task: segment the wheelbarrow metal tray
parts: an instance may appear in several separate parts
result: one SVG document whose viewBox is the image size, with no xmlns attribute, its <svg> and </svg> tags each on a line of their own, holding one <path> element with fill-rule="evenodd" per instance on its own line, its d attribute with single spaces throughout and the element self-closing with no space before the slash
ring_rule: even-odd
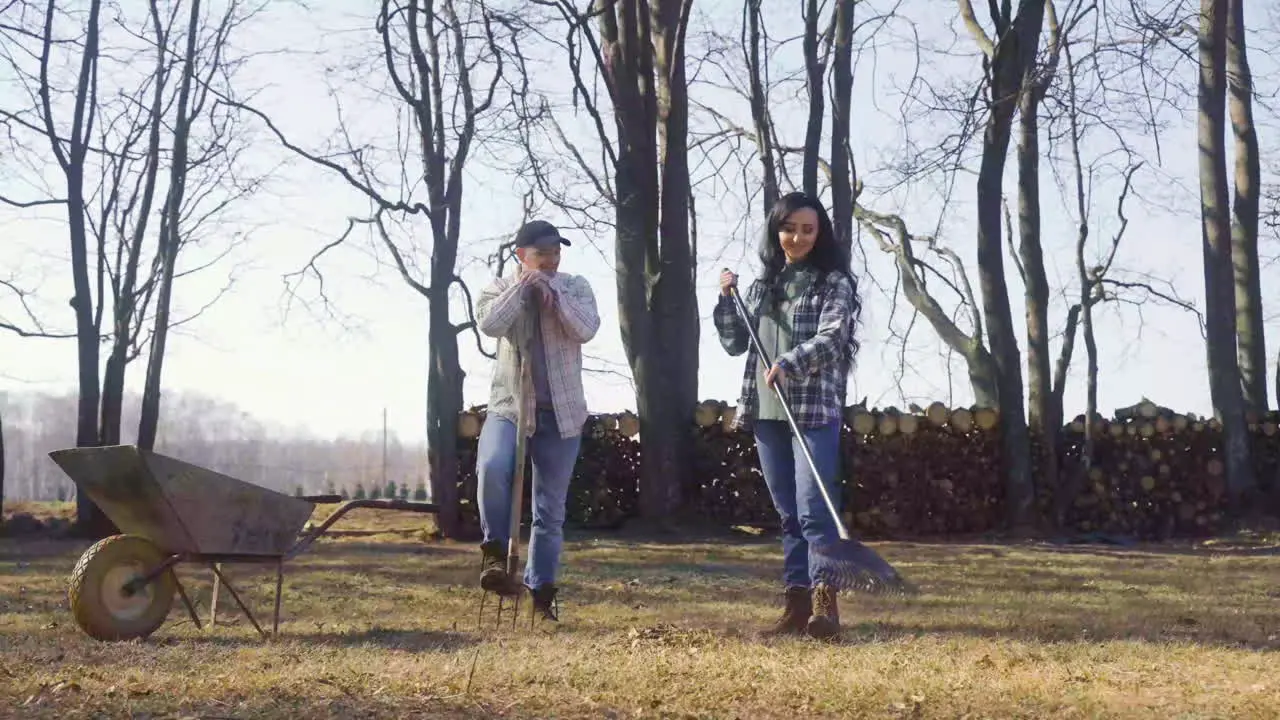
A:
<svg viewBox="0 0 1280 720">
<path fill-rule="evenodd" d="M 315 508 L 313 503 L 132 445 L 64 449 L 51 452 L 50 457 L 124 534 L 142 535 L 167 552 L 209 555 L 281 556 L 288 552 Z"/>
</svg>

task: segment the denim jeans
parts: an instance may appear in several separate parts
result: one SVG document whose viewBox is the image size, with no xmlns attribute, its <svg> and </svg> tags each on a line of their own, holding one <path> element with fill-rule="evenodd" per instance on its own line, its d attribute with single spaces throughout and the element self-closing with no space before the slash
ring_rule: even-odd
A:
<svg viewBox="0 0 1280 720">
<path fill-rule="evenodd" d="M 581 435 L 561 439 L 553 411 L 538 409 L 535 432 L 527 444 L 532 461 L 532 524 L 523 581 L 529 588 L 554 583 L 559 569 L 568 489 L 579 451 Z M 491 414 L 483 424 L 477 451 L 477 497 L 485 543 L 496 540 L 505 544 L 509 539 L 512 483 L 515 468 L 516 426 L 512 421 Z M 529 506 L 530 499 L 525 497 L 524 506 Z"/>
<path fill-rule="evenodd" d="M 760 465 L 774 504 L 780 517 L 784 559 L 783 578 L 786 586 L 811 587 L 817 581 L 810 569 L 809 554 L 810 543 L 837 541 L 840 537 L 799 443 L 793 436 L 787 421 L 757 420 L 753 424 Z M 840 508 L 840 422 L 836 421 L 818 428 L 805 429 L 804 433 L 817 466 L 826 480 L 825 485 L 836 507 Z"/>
</svg>

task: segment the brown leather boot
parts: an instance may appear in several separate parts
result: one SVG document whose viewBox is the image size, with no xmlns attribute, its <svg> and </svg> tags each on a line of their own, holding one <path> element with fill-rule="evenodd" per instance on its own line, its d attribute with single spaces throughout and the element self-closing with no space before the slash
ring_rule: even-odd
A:
<svg viewBox="0 0 1280 720">
<path fill-rule="evenodd" d="M 839 610 L 836 590 L 828 585 L 820 583 L 813 589 L 813 601 L 814 611 L 807 623 L 807 631 L 810 636 L 819 639 L 828 639 L 836 636 L 840 630 Z"/>
<path fill-rule="evenodd" d="M 483 590 L 505 596 L 514 596 L 520 588 L 509 578 L 506 568 L 508 554 L 504 543 L 496 540 L 481 544 L 482 561 L 481 559 L 482 571 L 480 577 L 480 585 Z"/>
<path fill-rule="evenodd" d="M 545 584 L 536 588 L 528 588 L 532 601 L 531 611 L 532 615 L 531 620 L 540 620 L 554 622 L 558 622 L 558 604 L 556 600 L 558 589 L 555 585 Z"/>
<path fill-rule="evenodd" d="M 768 637 L 786 635 L 803 635 L 812 612 L 812 602 L 809 588 L 794 586 L 790 586 L 784 592 L 785 606 L 781 617 L 771 626 L 759 633 L 763 636 Z"/>
</svg>

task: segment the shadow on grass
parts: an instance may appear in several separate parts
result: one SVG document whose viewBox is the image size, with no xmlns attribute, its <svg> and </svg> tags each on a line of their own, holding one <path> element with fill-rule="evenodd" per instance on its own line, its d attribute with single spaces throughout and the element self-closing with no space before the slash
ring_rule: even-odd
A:
<svg viewBox="0 0 1280 720">
<path fill-rule="evenodd" d="M 838 638 L 826 642 L 803 638 L 763 638 L 758 633 L 773 622 L 774 615 L 728 618 L 723 614 L 707 608 L 691 608 L 682 613 L 677 626 L 694 637 L 712 635 L 718 639 L 767 646 L 791 642 L 820 642 L 851 647 L 923 638 L 970 638 L 988 640 L 1011 640 L 1046 645 L 1068 642 L 1084 643 L 1133 642 L 1153 644 L 1184 643 L 1202 647 L 1280 653 L 1280 640 L 1259 635 L 1246 637 L 1214 629 L 1200 631 L 1200 623 L 1191 618 L 1183 618 L 1164 624 L 1137 629 L 1111 628 L 1090 623 L 1087 615 L 1060 614 L 1050 618 L 1041 618 L 1036 625 L 1007 628 L 949 619 L 914 622 L 861 615 L 846 600 L 842 605 L 842 632 Z M 587 630 L 592 634 L 606 636 L 611 632 L 602 628 Z M 624 642 L 629 628 L 621 634 Z"/>
<path fill-rule="evenodd" d="M 1280 641 L 1257 637 L 1245 638 L 1221 632 L 1213 632 L 1210 638 L 1194 632 L 1198 624 L 1189 617 L 1160 627 L 1127 632 L 1113 629 L 1092 627 L 1081 617 L 1063 617 L 1060 622 L 1037 628 L 1006 629 L 965 622 L 929 622 L 920 624 L 848 620 L 839 642 L 848 646 L 910 638 L 954 636 L 995 640 L 1016 640 L 1047 644 L 1070 642 L 1104 643 L 1109 642 L 1137 642 L 1154 644 L 1183 643 L 1212 648 L 1239 649 L 1272 653 L 1280 651 Z"/>
<path fill-rule="evenodd" d="M 120 702 L 97 705 L 61 700 L 75 695 L 54 696 L 40 703 L 14 708 L 16 715 L 4 715 L 6 708 L 0 701 L 0 715 L 28 720 L 97 720 L 104 717 L 193 718 L 252 720 L 282 718 L 305 718 L 317 720 L 332 720 L 369 717 L 393 719 L 430 718 L 441 720 L 475 720 L 499 716 L 512 720 L 545 716 L 523 711 L 509 703 L 495 704 L 471 697 L 457 696 L 375 694 L 356 683 L 332 678 L 317 678 L 309 683 L 308 693 L 274 691 L 257 693 L 232 692 L 216 701 L 201 701 L 158 693 L 142 698 L 132 698 L 126 711 Z M 586 713 L 576 713 L 571 717 L 601 717 Z"/>
<path fill-rule="evenodd" d="M 320 630 L 303 632 L 282 628 L 280 635 L 263 638 L 246 622 L 233 624 L 221 620 L 217 627 L 204 633 L 185 635 L 153 636 L 152 642 L 159 645 L 180 645 L 189 644 L 217 647 L 260 647 L 276 644 L 300 643 L 310 645 L 348 647 L 368 646 L 412 652 L 430 651 L 455 652 L 478 644 L 482 638 L 462 631 L 378 626 L 360 630 L 327 632 Z M 247 631 L 243 634 L 229 635 L 215 633 L 236 632 L 242 629 Z"/>
</svg>

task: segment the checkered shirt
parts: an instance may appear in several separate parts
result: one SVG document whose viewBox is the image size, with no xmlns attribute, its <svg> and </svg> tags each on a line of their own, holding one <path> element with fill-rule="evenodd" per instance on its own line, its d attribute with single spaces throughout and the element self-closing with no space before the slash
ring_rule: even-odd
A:
<svg viewBox="0 0 1280 720">
<path fill-rule="evenodd" d="M 545 365 L 556 422 L 562 437 L 570 437 L 580 434 L 588 416 L 582 377 L 582 345 L 590 341 L 599 329 L 600 322 L 594 293 L 588 281 L 581 276 L 557 272 L 549 281 L 557 299 L 553 310 L 544 310 L 516 285 L 520 270 L 518 265 L 516 273 L 496 280 L 481 292 L 476 304 L 476 319 L 481 333 L 499 339 L 488 413 L 517 422 L 516 397 L 519 391 L 522 370 L 516 351 L 517 345 L 527 350 L 533 327 L 531 315 L 522 310 L 539 311 L 546 361 Z M 526 381 L 523 401 L 528 431 L 532 435 L 536 425 L 536 399 L 528 361 L 523 368 Z"/>
<path fill-rule="evenodd" d="M 848 375 L 853 365 L 847 348 L 854 324 L 852 313 L 854 297 L 853 285 L 843 273 L 831 272 L 822 281 L 813 283 L 793 305 L 792 348 L 774 359 L 788 374 L 782 391 L 800 428 L 814 428 L 842 418 Z M 749 429 L 759 407 L 757 380 L 760 369 L 760 359 L 751 343 L 747 328 L 731 297 L 720 295 L 714 310 L 713 318 L 723 348 L 732 356 L 747 355 L 738 410 L 733 425 L 734 429 Z M 760 280 L 755 280 L 742 297 L 757 329 L 767 289 Z"/>
</svg>

